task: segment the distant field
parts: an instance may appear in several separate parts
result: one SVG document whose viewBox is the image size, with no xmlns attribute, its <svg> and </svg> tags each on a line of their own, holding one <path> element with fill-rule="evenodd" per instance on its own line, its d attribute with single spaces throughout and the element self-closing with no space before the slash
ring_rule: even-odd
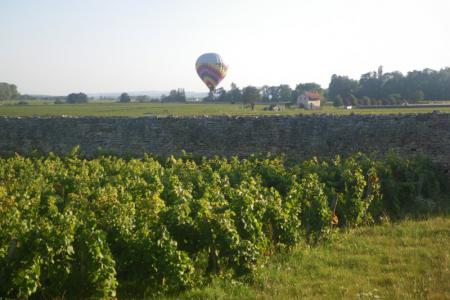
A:
<svg viewBox="0 0 450 300">
<path fill-rule="evenodd" d="M 69 104 L 64 104 L 56 105 L 50 102 L 41 101 L 37 102 L 32 101 L 28 101 L 29 105 L 19 105 L 11 103 L 0 105 L 0 116 L 58 116 L 62 115 L 75 116 L 93 116 L 110 117 L 115 116 L 132 117 L 155 116 L 162 116 L 175 115 L 173 116 L 214 115 L 292 115 L 322 113 L 346 115 L 351 113 L 360 114 L 386 114 L 409 113 L 427 113 L 435 111 L 450 113 L 450 108 L 403 108 L 381 109 L 359 109 L 347 110 L 330 106 L 325 106 L 319 111 L 308 111 L 301 109 L 287 109 L 281 112 L 267 111 L 263 110 L 268 105 L 257 105 L 254 111 L 248 108 L 244 108 L 243 104 L 209 104 L 201 103 L 183 104 L 179 103 L 175 104 L 162 103 L 126 103 L 128 104 L 110 102 L 82 104 L 73 105 Z"/>
</svg>

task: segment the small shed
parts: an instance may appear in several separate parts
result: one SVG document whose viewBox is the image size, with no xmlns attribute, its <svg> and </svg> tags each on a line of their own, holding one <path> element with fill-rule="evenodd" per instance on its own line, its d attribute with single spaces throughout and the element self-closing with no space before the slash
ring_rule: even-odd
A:
<svg viewBox="0 0 450 300">
<path fill-rule="evenodd" d="M 320 94 L 315 91 L 307 91 L 300 95 L 297 99 L 297 106 L 308 110 L 315 109 L 320 109 L 321 105 L 321 99 Z"/>
</svg>

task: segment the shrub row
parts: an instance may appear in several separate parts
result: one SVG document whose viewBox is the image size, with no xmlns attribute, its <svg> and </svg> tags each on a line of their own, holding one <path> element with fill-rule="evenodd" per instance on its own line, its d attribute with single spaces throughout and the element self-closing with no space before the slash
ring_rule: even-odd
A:
<svg viewBox="0 0 450 300">
<path fill-rule="evenodd" d="M 301 239 L 314 243 L 329 236 L 332 220 L 340 227 L 354 227 L 412 214 L 432 213 L 449 205 L 447 179 L 438 168 L 423 158 L 405 159 L 391 155 L 379 161 L 361 154 L 325 161 L 314 159 L 290 165 L 280 156 L 256 156 L 246 159 L 170 157 L 161 161 L 151 157 L 127 160 L 110 155 L 88 160 L 72 154 L 64 157 L 54 156 L 28 158 L 19 156 L 0 160 L 0 297 L 17 298 L 33 297 L 100 298 L 128 295 L 140 297 L 162 293 L 172 293 L 201 284 L 217 273 L 237 277 L 252 274 L 266 257 L 278 250 L 291 248 Z"/>
</svg>

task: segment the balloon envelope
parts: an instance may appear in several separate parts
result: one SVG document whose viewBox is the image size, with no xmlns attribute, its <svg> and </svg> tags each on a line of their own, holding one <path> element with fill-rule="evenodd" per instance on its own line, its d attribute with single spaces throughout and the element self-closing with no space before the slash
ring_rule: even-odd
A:
<svg viewBox="0 0 450 300">
<path fill-rule="evenodd" d="M 205 84 L 210 90 L 210 91 L 214 91 L 217 86 L 223 79 L 226 75 L 227 71 L 227 67 L 224 63 L 222 59 L 219 54 L 213 53 L 207 53 L 202 55 L 197 59 L 196 66 L 197 74 Z"/>
</svg>

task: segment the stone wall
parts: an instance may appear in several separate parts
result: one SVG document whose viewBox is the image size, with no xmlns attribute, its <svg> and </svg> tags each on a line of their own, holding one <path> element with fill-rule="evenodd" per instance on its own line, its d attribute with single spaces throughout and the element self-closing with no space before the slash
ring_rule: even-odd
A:
<svg viewBox="0 0 450 300">
<path fill-rule="evenodd" d="M 10 155 L 14 153 L 27 154 L 34 150 L 64 154 L 71 150 L 74 146 L 79 145 L 84 154 L 91 156 L 103 151 L 124 155 L 140 156 L 147 152 L 159 155 L 178 154 L 183 150 L 196 154 L 210 156 L 215 154 L 228 156 L 233 155 L 245 156 L 257 152 L 282 152 L 291 157 L 302 159 L 313 156 L 328 157 L 338 154 L 344 155 L 360 151 L 368 153 L 375 152 L 382 154 L 392 151 L 405 155 L 423 154 L 429 156 L 436 162 L 446 167 L 450 167 L 450 114 L 433 113 L 427 114 L 384 115 L 357 115 L 343 116 L 321 115 L 297 116 L 237 117 L 175 117 L 159 118 L 155 117 L 135 118 L 95 118 L 91 117 L 69 118 L 58 117 L 40 118 L 18 118 L 0 117 L 0 155 Z"/>
</svg>

